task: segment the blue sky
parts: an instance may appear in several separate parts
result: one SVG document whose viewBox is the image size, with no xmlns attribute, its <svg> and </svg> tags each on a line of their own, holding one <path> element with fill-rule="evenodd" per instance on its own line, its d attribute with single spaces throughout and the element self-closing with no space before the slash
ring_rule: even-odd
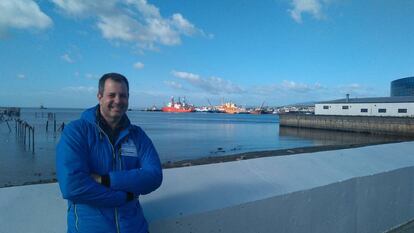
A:
<svg viewBox="0 0 414 233">
<path fill-rule="evenodd" d="M 109 0 L 105 1 L 67 0 L 1 0 L 0 5 L 0 47 L 0 106 L 36 107 L 42 104 L 48 107 L 87 107 L 96 104 L 97 81 L 101 75 L 108 72 L 120 72 L 130 80 L 130 107 L 162 106 L 172 96 L 184 96 L 195 105 L 208 105 L 207 98 L 215 105 L 224 100 L 248 106 L 260 105 L 264 100 L 266 105 L 275 106 L 295 103 L 343 98 L 347 92 L 353 97 L 389 96 L 390 82 L 396 79 L 414 75 L 414 1 L 404 0 L 395 1 L 381 0 L 364 1 L 354 0 L 192 0 L 147 1 L 143 0 Z"/>
</svg>

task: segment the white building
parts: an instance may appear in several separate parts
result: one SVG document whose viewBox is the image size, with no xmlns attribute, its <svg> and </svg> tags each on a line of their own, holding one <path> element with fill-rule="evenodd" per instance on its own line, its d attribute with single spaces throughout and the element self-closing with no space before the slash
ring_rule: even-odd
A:
<svg viewBox="0 0 414 233">
<path fill-rule="evenodd" d="M 320 102 L 315 104 L 315 115 L 337 115 L 360 116 L 385 116 L 408 117 L 414 117 L 414 96 L 400 96 L 396 97 L 385 97 L 363 98 L 348 98 L 329 101 Z"/>
</svg>

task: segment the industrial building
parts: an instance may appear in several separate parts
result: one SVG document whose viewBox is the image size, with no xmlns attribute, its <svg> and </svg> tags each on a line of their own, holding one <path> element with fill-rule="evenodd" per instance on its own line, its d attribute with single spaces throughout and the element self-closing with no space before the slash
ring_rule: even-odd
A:
<svg viewBox="0 0 414 233">
<path fill-rule="evenodd" d="M 347 98 L 329 101 L 325 101 L 321 102 L 315 104 L 315 115 L 335 115 L 358 116 L 371 116 L 414 117 L 414 96 L 402 96 L 384 97 L 362 98 L 350 98 L 347 94 Z"/>
<path fill-rule="evenodd" d="M 391 82 L 391 97 L 398 96 L 414 96 L 414 76 L 412 77 L 408 77 L 395 80 Z"/>
<path fill-rule="evenodd" d="M 414 117 L 414 76 L 395 80 L 391 82 L 391 97 L 382 97 L 360 98 L 349 98 L 349 94 L 343 99 L 328 101 L 323 101 L 315 104 L 315 115 L 330 115 L 353 116 L 380 116 L 403 117 Z"/>
</svg>

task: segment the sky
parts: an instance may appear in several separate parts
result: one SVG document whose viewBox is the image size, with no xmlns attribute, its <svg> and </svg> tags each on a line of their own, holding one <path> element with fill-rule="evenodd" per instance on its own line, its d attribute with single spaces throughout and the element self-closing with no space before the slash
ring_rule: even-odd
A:
<svg viewBox="0 0 414 233">
<path fill-rule="evenodd" d="M 414 75 L 414 1 L 408 0 L 389 1 L 385 0 L 214 0 L 105 0 L 0 0 L 0 106 L 85 108 L 96 104 L 97 82 L 102 75 L 109 72 L 117 72 L 126 76 L 130 83 L 130 108 L 138 108 L 156 106 L 160 107 L 169 102 L 171 97 L 186 97 L 187 101 L 196 105 L 216 105 L 228 100 L 243 106 L 280 106 L 290 104 L 344 98 L 348 92 L 351 98 L 390 96 L 390 81 Z"/>
</svg>

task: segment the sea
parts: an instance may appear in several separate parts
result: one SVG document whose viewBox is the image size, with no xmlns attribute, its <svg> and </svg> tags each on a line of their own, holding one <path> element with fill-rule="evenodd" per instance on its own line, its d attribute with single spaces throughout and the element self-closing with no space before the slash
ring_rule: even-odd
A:
<svg viewBox="0 0 414 233">
<path fill-rule="evenodd" d="M 245 152 L 275 150 L 302 147 L 330 145 L 338 145 L 385 142 L 399 140 L 395 137 L 353 133 L 280 127 L 278 115 L 268 114 L 259 115 L 245 114 L 197 113 L 171 113 L 136 111 L 127 111 L 130 121 L 144 129 L 153 142 L 158 152 L 162 162 L 173 162 L 183 160 L 236 154 Z M 55 148 L 60 138 L 61 132 L 60 128 L 62 123 L 66 124 L 79 118 L 84 109 L 74 109 L 52 108 L 43 109 L 35 108 L 22 108 L 20 119 L 34 127 L 34 154 L 32 143 L 26 136 L 26 144 L 23 138 L 15 133 L 17 124 L 14 120 L 0 122 L 0 187 L 19 185 L 52 181 L 55 177 Z"/>
</svg>

